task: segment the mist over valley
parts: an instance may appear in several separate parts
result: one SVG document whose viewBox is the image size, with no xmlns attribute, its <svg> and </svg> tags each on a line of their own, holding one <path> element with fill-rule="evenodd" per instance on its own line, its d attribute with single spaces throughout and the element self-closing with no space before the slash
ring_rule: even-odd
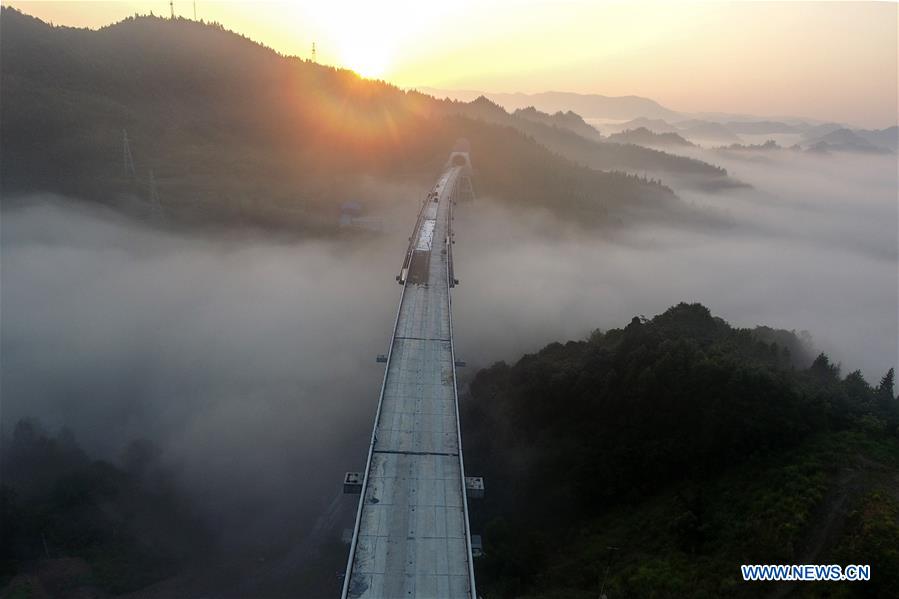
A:
<svg viewBox="0 0 899 599">
<path fill-rule="evenodd" d="M 751 115 L 725 105 L 716 112 L 682 111 L 641 95 L 560 92 L 496 93 L 398 85 L 278 51 L 202 18 L 135 16 L 97 29 L 54 25 L 4 4 L 0 21 L 2 108 L 0 112 L 0 437 L 2 445 L 0 590 L 9 597 L 356 597 L 401 588 L 412 596 L 464 596 L 505 597 L 841 596 L 891 596 L 899 566 L 889 548 L 899 541 L 899 406 L 893 377 L 899 362 L 899 283 L 897 129 L 793 116 Z M 874 575 L 866 584 L 749 582 L 738 574 L 742 563 L 872 563 Z M 430 566 L 418 537 L 453 538 L 450 516 L 464 507 L 458 522 L 467 553 L 460 573 L 390 577 L 400 545 L 410 568 Z M 457 459 L 460 476 L 439 477 L 446 494 L 432 501 L 413 459 Z M 409 460 L 406 475 L 378 479 L 393 466 L 383 458 Z M 449 394 L 451 411 L 430 404 L 430 386 Z M 367 525 L 398 546 L 367 546 Z M 474 494 L 463 476 L 484 477 L 486 497 Z M 410 524 L 389 520 L 408 500 Z M 346 472 L 369 473 L 347 492 Z M 442 525 L 421 520 L 422 504 Z"/>
</svg>

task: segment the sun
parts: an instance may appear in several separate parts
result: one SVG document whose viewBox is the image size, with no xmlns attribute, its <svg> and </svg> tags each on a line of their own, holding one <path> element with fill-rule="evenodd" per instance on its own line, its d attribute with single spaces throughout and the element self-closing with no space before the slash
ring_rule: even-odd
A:
<svg viewBox="0 0 899 599">
<path fill-rule="evenodd" d="M 461 3 L 466 5 L 474 0 L 455 0 L 451 3 L 425 2 L 418 0 L 380 0 L 376 2 L 357 0 L 329 0 L 325 2 L 294 3 L 293 15 L 296 20 L 303 22 L 306 34 L 319 41 L 320 56 L 325 63 L 350 69 L 364 77 L 383 79 L 396 75 L 424 48 L 434 41 L 430 38 L 440 30 L 441 19 L 451 10 L 462 10 Z"/>
<path fill-rule="evenodd" d="M 383 45 L 379 45 L 378 40 L 351 39 L 342 44 L 341 57 L 344 66 L 367 78 L 379 78 L 384 76 L 391 63 L 391 51 Z"/>
<path fill-rule="evenodd" d="M 406 47 L 407 38 L 418 30 L 413 19 L 406 17 L 417 5 L 408 0 L 386 0 L 377 3 L 354 0 L 331 0 L 327 2 L 303 3 L 301 8 L 297 8 L 297 17 L 308 23 L 311 34 L 316 36 L 323 50 L 322 57 L 326 62 L 352 70 L 366 78 L 383 78 L 395 67 L 394 62 L 402 55 L 401 48 Z M 412 28 L 411 32 L 399 26 L 401 22 Z"/>
</svg>

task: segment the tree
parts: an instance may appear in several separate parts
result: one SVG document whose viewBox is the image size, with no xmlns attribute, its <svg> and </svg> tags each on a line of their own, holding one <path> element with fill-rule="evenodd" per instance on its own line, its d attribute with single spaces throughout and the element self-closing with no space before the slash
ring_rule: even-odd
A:
<svg viewBox="0 0 899 599">
<path fill-rule="evenodd" d="M 883 376 L 877 389 L 877 393 L 879 397 L 889 400 L 893 400 L 896 397 L 894 389 L 894 369 L 890 368 L 884 376 Z"/>
</svg>

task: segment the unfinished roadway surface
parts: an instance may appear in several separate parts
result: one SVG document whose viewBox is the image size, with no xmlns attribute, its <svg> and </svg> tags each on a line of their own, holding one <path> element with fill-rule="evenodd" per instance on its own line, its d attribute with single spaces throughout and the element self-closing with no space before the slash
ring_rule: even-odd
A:
<svg viewBox="0 0 899 599">
<path fill-rule="evenodd" d="M 450 291 L 452 280 L 451 220 L 455 189 L 464 167 L 449 166 L 422 205 L 400 277 L 403 289 L 387 360 L 387 366 L 379 400 L 342 593 L 343 598 L 476 598 L 458 411 Z"/>
</svg>

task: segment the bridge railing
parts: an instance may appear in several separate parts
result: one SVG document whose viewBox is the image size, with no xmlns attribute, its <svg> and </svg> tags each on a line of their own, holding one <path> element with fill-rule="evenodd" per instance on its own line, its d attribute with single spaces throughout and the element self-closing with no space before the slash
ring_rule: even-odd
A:
<svg viewBox="0 0 899 599">
<path fill-rule="evenodd" d="M 474 599 L 478 597 L 475 582 L 471 533 L 462 445 L 460 416 L 458 394 L 456 370 L 456 358 L 454 346 L 453 325 L 452 296 L 450 289 L 453 284 L 452 264 L 451 253 L 448 253 L 447 271 L 447 287 L 448 317 L 450 348 L 452 361 L 453 383 L 453 392 L 456 422 L 457 442 L 460 471 L 460 483 L 462 491 L 462 498 L 470 589 L 470 597 Z M 451 194 L 448 217 L 447 236 L 450 242 L 448 252 L 451 252 L 453 209 L 454 199 Z M 458 180 L 458 175 L 453 181 L 455 193 L 455 186 Z"/>
</svg>

